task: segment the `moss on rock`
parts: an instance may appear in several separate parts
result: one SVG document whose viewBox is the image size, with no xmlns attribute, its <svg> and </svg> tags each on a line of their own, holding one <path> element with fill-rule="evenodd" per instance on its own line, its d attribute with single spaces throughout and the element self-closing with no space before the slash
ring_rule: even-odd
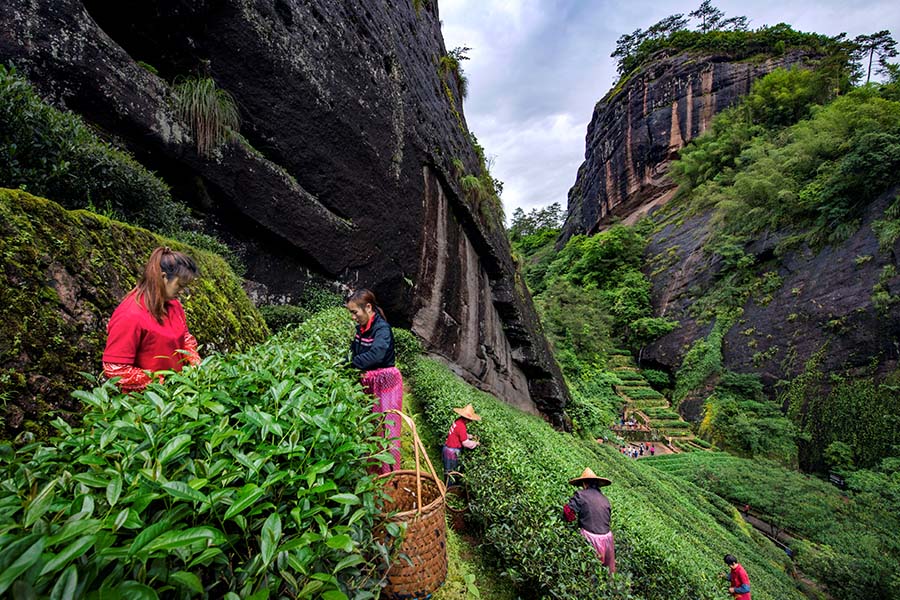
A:
<svg viewBox="0 0 900 600">
<path fill-rule="evenodd" d="M 0 189 L 0 368 L 0 405 L 6 406 L 1 415 L 4 437 L 27 428 L 39 434 L 53 412 L 72 417 L 80 411 L 79 403 L 70 397 L 70 389 L 82 382 L 79 372 L 99 373 L 106 336 L 106 322 L 123 295 L 132 288 L 153 248 L 162 244 L 186 252 L 196 260 L 202 276 L 192 287 L 192 294 L 184 303 L 190 328 L 201 345 L 201 352 L 226 351 L 260 342 L 268 335 L 268 328 L 240 286 L 241 282 L 222 257 L 83 210 L 69 211 L 55 203 L 18 190 Z"/>
</svg>

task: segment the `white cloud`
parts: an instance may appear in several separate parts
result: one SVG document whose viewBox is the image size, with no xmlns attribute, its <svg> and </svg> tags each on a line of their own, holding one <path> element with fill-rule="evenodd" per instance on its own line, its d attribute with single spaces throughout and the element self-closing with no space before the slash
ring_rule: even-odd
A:
<svg viewBox="0 0 900 600">
<path fill-rule="evenodd" d="M 495 158 L 492 174 L 505 182 L 503 198 L 508 216 L 516 207 L 528 208 L 558 202 L 565 206 L 568 193 L 584 156 L 584 136 L 595 104 L 615 82 L 615 64 L 609 56 L 620 34 L 647 27 L 667 15 L 692 11 L 701 1 L 687 2 L 636 0 L 627 4 L 601 0 L 441 0 L 439 5 L 446 47 L 471 46 L 470 60 L 462 64 L 469 80 L 469 94 L 463 108 L 469 125 L 489 155 Z M 900 3 L 886 0 L 837 0 L 784 2 L 780 0 L 719 0 L 714 3 L 729 15 L 747 15 L 753 27 L 786 22 L 801 31 L 813 31 L 830 35 L 846 31 L 852 36 L 888 28 L 900 37 Z"/>
</svg>

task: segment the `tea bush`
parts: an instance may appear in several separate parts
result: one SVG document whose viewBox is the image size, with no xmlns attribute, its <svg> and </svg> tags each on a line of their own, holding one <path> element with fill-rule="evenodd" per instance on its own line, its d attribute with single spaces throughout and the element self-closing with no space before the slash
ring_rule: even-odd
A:
<svg viewBox="0 0 900 600">
<path fill-rule="evenodd" d="M 428 359 L 419 359 L 411 370 L 412 391 L 425 406 L 425 417 L 434 430 L 446 431 L 455 416 L 451 409 L 472 402 L 484 419 L 470 428 L 482 445 L 463 454 L 473 524 L 482 527 L 484 541 L 497 553 L 499 563 L 518 584 L 519 594 L 525 598 L 660 598 L 709 599 L 725 597 L 725 582 L 717 576 L 723 570 L 722 557 L 727 551 L 738 555 L 754 581 L 755 598 L 786 599 L 799 597 L 784 569 L 785 555 L 743 525 L 736 511 L 716 496 L 678 479 L 621 457 L 613 446 L 580 439 L 556 431 L 536 416 L 523 413 L 463 383 L 446 368 Z M 615 482 L 607 490 L 613 506 L 613 530 L 616 537 L 619 572 L 611 578 L 575 528 L 561 519 L 562 505 L 575 490 L 566 480 L 580 473 L 586 465 Z"/>
<path fill-rule="evenodd" d="M 664 398 L 662 394 L 651 388 L 648 387 L 644 388 L 634 388 L 622 390 L 630 398 L 636 400 L 647 400 L 660 399 Z"/>
<path fill-rule="evenodd" d="M 380 586 L 379 569 L 386 551 L 375 535 L 381 492 L 377 480 L 366 471 L 385 452 L 369 402 L 352 374 L 343 368 L 351 328 L 344 310 L 338 309 L 317 315 L 302 327 L 240 354 L 210 356 L 198 367 L 167 375 L 165 385 L 154 384 L 141 394 L 121 395 L 111 383 L 72 393 L 90 407 L 78 429 L 56 420 L 58 436 L 43 443 L 0 447 L 0 594 L 12 593 L 15 597 L 88 598 L 216 598 L 321 597 L 329 600 L 376 598 Z"/>
<path fill-rule="evenodd" d="M 310 312 L 304 308 L 296 305 L 285 304 L 283 305 L 263 305 L 259 307 L 259 311 L 270 330 L 276 333 L 290 326 L 294 326 L 299 325 L 309 318 Z"/>
<path fill-rule="evenodd" d="M 879 470 L 860 471 L 848 478 L 849 492 L 845 494 L 826 482 L 783 467 L 771 461 L 745 459 L 722 453 L 699 452 L 688 455 L 669 455 L 646 459 L 641 462 L 696 484 L 740 506 L 747 504 L 766 521 L 800 538 L 792 545 L 799 566 L 805 574 L 827 585 L 830 594 L 835 598 L 851 600 L 897 598 L 900 588 L 891 578 L 900 557 L 900 545 L 895 534 L 900 526 L 896 508 L 900 495 L 900 460 L 887 458 Z"/>
</svg>

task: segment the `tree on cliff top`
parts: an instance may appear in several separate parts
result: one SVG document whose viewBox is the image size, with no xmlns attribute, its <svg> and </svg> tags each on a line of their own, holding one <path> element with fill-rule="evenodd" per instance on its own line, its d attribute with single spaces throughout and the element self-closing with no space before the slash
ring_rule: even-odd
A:
<svg viewBox="0 0 900 600">
<path fill-rule="evenodd" d="M 724 19 L 724 12 L 713 5 L 710 0 L 704 0 L 696 10 L 689 13 L 689 16 L 700 20 L 700 25 L 698 29 L 702 34 L 717 29 Z"/>
<path fill-rule="evenodd" d="M 886 74 L 889 72 L 888 59 L 898 56 L 898 52 L 896 46 L 896 42 L 892 37 L 889 30 L 883 30 L 873 34 L 857 36 L 853 41 L 858 47 L 856 55 L 857 60 L 867 60 L 867 68 L 866 85 L 870 82 L 873 60 L 877 55 L 878 59 L 878 73 Z"/>
<path fill-rule="evenodd" d="M 845 47 L 848 43 L 856 47 L 855 43 L 844 40 L 845 34 L 835 37 L 795 31 L 789 25 L 782 23 L 753 30 L 748 30 L 749 20 L 746 16 L 725 17 L 724 12 L 712 5 L 710 0 L 704 0 L 700 6 L 686 17 L 680 13 L 664 18 L 646 30 L 638 29 L 619 37 L 611 57 L 617 59 L 617 72 L 624 77 L 648 61 L 661 50 L 676 52 L 693 51 L 722 53 L 736 60 L 759 55 L 781 55 L 788 49 L 802 49 L 827 60 L 833 55 L 840 55 L 839 70 L 845 74 L 849 71 L 847 58 L 843 56 Z M 688 24 L 696 20 L 696 28 L 690 29 Z M 888 71 L 883 60 L 879 60 L 883 70 Z M 885 53 L 890 51 L 889 46 L 885 46 Z"/>
<path fill-rule="evenodd" d="M 624 74 L 628 70 L 626 66 L 630 64 L 630 60 L 645 42 L 649 40 L 665 40 L 677 32 L 688 31 L 689 18 L 685 18 L 684 14 L 679 13 L 664 18 L 646 30 L 638 29 L 631 33 L 622 35 L 617 41 L 615 50 L 610 56 L 618 59 L 618 69 L 620 74 Z M 746 31 L 748 26 L 748 18 L 744 16 L 732 17 L 726 19 L 723 11 L 712 5 L 711 0 L 704 0 L 696 10 L 689 13 L 688 17 L 698 19 L 700 22 L 696 30 L 703 35 L 715 31 Z"/>
</svg>

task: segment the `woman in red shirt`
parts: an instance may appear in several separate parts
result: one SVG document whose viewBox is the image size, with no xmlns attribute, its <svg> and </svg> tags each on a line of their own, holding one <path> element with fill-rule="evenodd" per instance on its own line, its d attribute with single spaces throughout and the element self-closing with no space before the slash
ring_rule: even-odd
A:
<svg viewBox="0 0 900 600">
<path fill-rule="evenodd" d="M 176 296 L 199 274 L 196 263 L 186 255 L 166 247 L 158 247 L 152 252 L 138 284 L 126 296 L 112 314 L 107 328 L 108 337 L 103 359 L 104 374 L 109 378 L 119 378 L 117 384 L 123 392 L 142 390 L 152 381 L 150 373 L 165 370 L 180 371 L 185 363 L 195 365 L 200 363 L 196 339 L 189 333 L 184 310 Z"/>
<path fill-rule="evenodd" d="M 450 473 L 458 470 L 459 458 L 462 448 L 474 449 L 480 443 L 469 436 L 467 429 L 467 421 L 481 421 L 481 416 L 476 413 L 472 404 L 468 404 L 463 409 L 457 408 L 452 409 L 459 415 L 450 428 L 449 432 L 442 450 L 442 461 L 444 466 L 446 481 L 449 486 L 454 482 Z"/>
</svg>

